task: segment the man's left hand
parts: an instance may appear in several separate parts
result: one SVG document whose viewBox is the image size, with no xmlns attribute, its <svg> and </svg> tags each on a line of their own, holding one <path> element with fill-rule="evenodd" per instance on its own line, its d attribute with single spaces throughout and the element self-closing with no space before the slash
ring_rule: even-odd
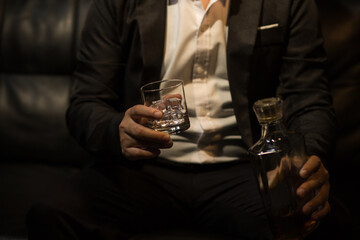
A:
<svg viewBox="0 0 360 240">
<path fill-rule="evenodd" d="M 329 174 L 327 170 L 322 163 L 319 157 L 315 156 L 311 156 L 301 169 L 300 172 L 300 176 L 307 180 L 302 184 L 301 184 L 297 190 L 297 196 L 303 197 L 312 192 L 316 193 L 313 199 L 312 199 L 303 206 L 303 212 L 308 215 L 311 215 L 312 218 L 318 220 L 324 217 L 330 213 L 330 206 L 328 201 L 330 189 Z"/>
</svg>

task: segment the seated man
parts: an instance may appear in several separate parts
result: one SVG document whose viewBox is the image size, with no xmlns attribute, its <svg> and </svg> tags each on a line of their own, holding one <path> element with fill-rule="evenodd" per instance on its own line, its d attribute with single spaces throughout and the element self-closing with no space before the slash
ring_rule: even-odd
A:
<svg viewBox="0 0 360 240">
<path fill-rule="evenodd" d="M 313 0 L 262 1 L 258 0 L 171 0 L 167 1 L 151 0 L 132 1 L 116 0 L 94 0 L 85 25 L 67 120 L 73 136 L 97 159 L 94 164 L 77 175 L 66 187 L 66 195 L 32 209 L 28 217 L 29 239 L 127 239 L 138 233 L 156 232 L 172 229 L 192 229 L 231 236 L 237 239 L 271 239 L 268 223 L 249 160 L 248 148 L 257 140 L 259 128 L 250 109 L 255 100 L 279 95 L 284 101 L 284 110 L 288 127 L 301 132 L 305 135 L 309 158 L 299 175 L 306 180 L 297 190 L 298 197 L 315 190 L 317 195 L 303 206 L 303 213 L 318 221 L 330 212 L 328 173 L 323 164 L 333 140 L 334 117 L 327 82 L 323 75 L 324 53 L 318 23 L 316 6 Z M 185 132 L 175 135 L 155 131 L 143 125 L 146 119 L 160 119 L 163 112 L 142 105 L 139 88 L 147 82 L 175 78 L 184 80 L 191 127 Z"/>
</svg>

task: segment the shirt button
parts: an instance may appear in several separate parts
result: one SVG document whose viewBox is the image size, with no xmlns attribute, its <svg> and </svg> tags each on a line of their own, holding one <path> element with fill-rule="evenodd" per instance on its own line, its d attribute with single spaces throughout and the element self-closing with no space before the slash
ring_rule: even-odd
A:
<svg viewBox="0 0 360 240">
<path fill-rule="evenodd" d="M 202 66 L 197 66 L 196 68 L 196 72 L 199 74 L 203 74 L 204 72 L 204 70 Z"/>
</svg>

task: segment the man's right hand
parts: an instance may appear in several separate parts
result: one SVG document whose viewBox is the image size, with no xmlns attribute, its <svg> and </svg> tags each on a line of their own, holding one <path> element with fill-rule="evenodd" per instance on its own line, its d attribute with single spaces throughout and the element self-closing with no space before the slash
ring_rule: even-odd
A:
<svg viewBox="0 0 360 240">
<path fill-rule="evenodd" d="M 122 153 L 127 159 L 132 160 L 137 160 L 154 158 L 160 154 L 160 148 L 168 148 L 172 147 L 173 143 L 169 135 L 170 134 L 155 131 L 143 125 L 148 118 L 155 119 L 161 119 L 162 115 L 162 112 L 156 109 L 144 106 L 145 105 L 137 105 L 128 109 L 125 113 L 124 117 L 119 126 L 120 144 L 122 149 Z"/>
</svg>

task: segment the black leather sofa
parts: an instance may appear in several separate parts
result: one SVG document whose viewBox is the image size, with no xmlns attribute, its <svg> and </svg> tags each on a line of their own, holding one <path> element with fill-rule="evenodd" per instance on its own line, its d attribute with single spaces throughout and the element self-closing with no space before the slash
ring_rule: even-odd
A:
<svg viewBox="0 0 360 240">
<path fill-rule="evenodd" d="M 71 85 L 71 76 L 75 63 L 75 57 L 78 46 L 80 33 L 87 11 L 90 0 L 0 0 L 0 151 L 0 240 L 6 236 L 25 236 L 26 231 L 24 220 L 25 215 L 32 203 L 40 199 L 49 197 L 62 180 L 70 176 L 85 164 L 91 160 L 91 156 L 80 147 L 68 133 L 65 122 L 65 114 L 68 104 L 69 89 Z"/>
<path fill-rule="evenodd" d="M 26 239 L 25 216 L 32 203 L 52 195 L 62 181 L 69 177 L 92 160 L 91 156 L 80 147 L 68 133 L 65 122 L 65 114 L 68 103 L 69 90 L 72 82 L 71 75 L 76 63 L 75 58 L 80 38 L 80 33 L 89 4 L 91 0 L 0 0 L 0 240 Z M 353 196 L 360 184 L 356 171 L 360 164 L 359 144 L 360 140 L 360 113 L 358 104 L 360 95 L 359 36 L 360 19 L 355 7 L 350 10 L 343 3 L 357 5 L 356 1 L 348 0 L 318 0 L 323 23 L 327 49 L 329 53 L 329 77 L 331 81 L 335 108 L 338 114 L 339 130 L 337 147 L 329 164 L 332 176 L 331 180 L 336 198 L 332 197 L 333 212 L 330 219 L 325 221 L 321 230 L 313 239 L 330 239 L 329 235 L 334 237 L 349 236 L 344 233 L 349 232 L 352 239 L 360 239 L 359 208 Z M 184 232 L 173 235 L 165 233 L 155 236 L 138 236 L 133 239 L 191 239 L 211 239 L 207 236 Z"/>
<path fill-rule="evenodd" d="M 360 57 L 360 1 L 356 0 L 317 0 L 319 7 L 322 27 L 325 40 L 325 46 L 328 56 L 327 70 L 334 102 L 334 106 L 337 116 L 338 125 L 337 140 L 333 156 L 329 163 L 331 174 L 331 181 L 333 193 L 341 203 L 345 205 L 350 213 L 350 232 L 351 239 L 360 239 L 360 205 L 356 194 L 360 191 L 360 180 L 359 176 L 360 162 Z"/>
</svg>

